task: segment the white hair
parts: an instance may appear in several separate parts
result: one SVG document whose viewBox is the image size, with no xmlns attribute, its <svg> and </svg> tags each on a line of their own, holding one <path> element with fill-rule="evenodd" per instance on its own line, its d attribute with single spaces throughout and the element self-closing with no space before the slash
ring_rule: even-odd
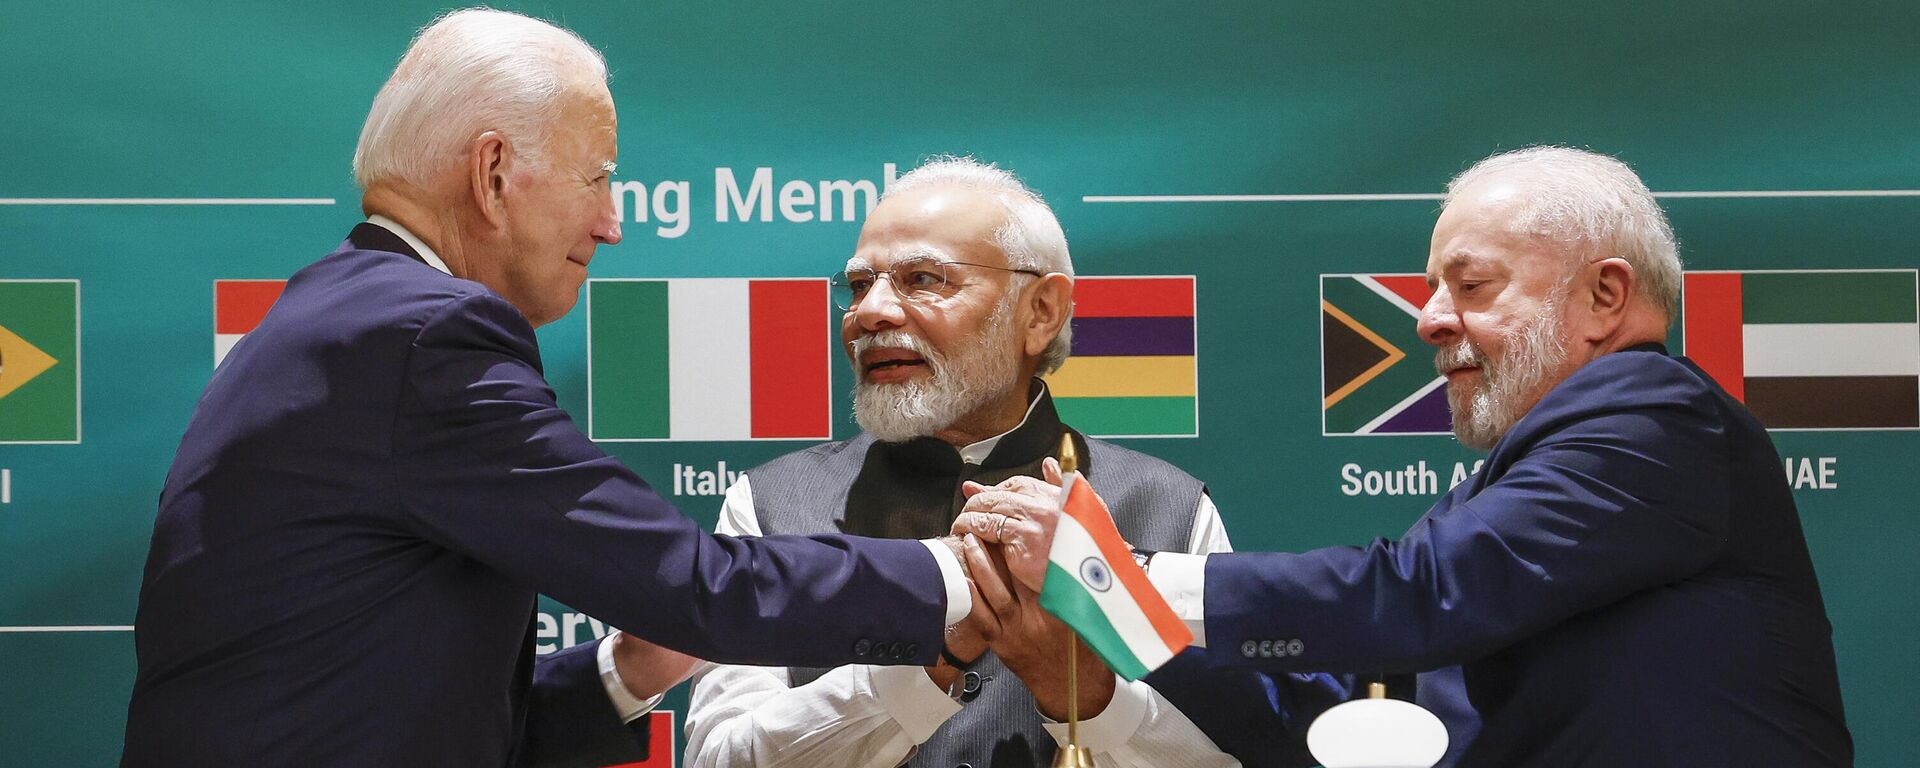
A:
<svg viewBox="0 0 1920 768">
<path fill-rule="evenodd" d="M 1525 189 L 1515 226 L 1522 231 L 1553 239 L 1573 247 L 1571 255 L 1576 261 L 1589 252 L 1597 258 L 1620 256 L 1631 266 L 1635 279 L 1634 290 L 1663 311 L 1670 320 L 1677 315 L 1682 281 L 1682 265 L 1672 227 L 1651 192 L 1629 166 L 1616 158 L 1582 149 L 1551 145 L 1531 147 L 1492 155 L 1474 164 L 1449 182 L 1443 206 L 1452 204 L 1457 194 L 1477 182 L 1498 175 L 1514 174 Z"/>
<path fill-rule="evenodd" d="M 544 167 L 547 144 L 568 92 L 589 77 L 605 83 L 607 67 L 601 54 L 573 32 L 528 16 L 485 8 L 471 8 L 449 12 L 422 28 L 373 102 L 353 158 L 355 181 L 363 191 L 376 182 L 398 180 L 423 188 L 460 157 L 471 140 L 485 131 L 499 131 L 511 142 L 516 159 L 537 168 Z"/>
<path fill-rule="evenodd" d="M 946 183 L 990 192 L 1007 212 L 1007 222 L 992 235 L 992 243 L 1004 253 L 1010 267 L 1073 276 L 1073 269 L 1064 232 L 1053 212 L 1040 195 L 1029 188 L 1013 173 L 970 157 L 945 155 L 934 157 L 890 183 L 882 200 L 921 186 Z M 1072 305 L 1069 301 L 1066 317 L 1059 331 L 1042 353 L 1038 373 L 1045 374 L 1057 370 L 1070 356 Z"/>
</svg>

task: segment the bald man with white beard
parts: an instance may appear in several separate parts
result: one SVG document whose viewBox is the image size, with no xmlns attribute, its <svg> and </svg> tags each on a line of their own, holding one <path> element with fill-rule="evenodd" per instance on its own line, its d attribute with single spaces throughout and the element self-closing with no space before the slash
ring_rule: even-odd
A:
<svg viewBox="0 0 1920 768">
<path fill-rule="evenodd" d="M 1452 741 L 1442 767 L 1851 766 L 1854 753 L 1840 697 L 1829 623 L 1794 503 L 1769 436 L 1751 414 L 1690 360 L 1668 354 L 1662 343 L 1678 305 L 1682 269 L 1672 231 L 1652 194 L 1625 163 L 1580 149 L 1540 147 L 1489 157 L 1453 179 L 1432 236 L 1426 272 L 1434 291 L 1417 324 L 1447 382 L 1455 433 L 1463 445 L 1491 452 L 1478 472 L 1448 493 L 1399 539 L 1299 553 L 1159 554 L 1148 565 L 1149 576 L 1206 645 L 1209 662 L 1273 671 L 1405 675 L 1399 688 L 1442 717 Z M 1025 480 L 973 496 L 956 528 L 1004 546 L 1015 579 L 1040 584 L 1056 512 L 1043 482 Z"/>
</svg>

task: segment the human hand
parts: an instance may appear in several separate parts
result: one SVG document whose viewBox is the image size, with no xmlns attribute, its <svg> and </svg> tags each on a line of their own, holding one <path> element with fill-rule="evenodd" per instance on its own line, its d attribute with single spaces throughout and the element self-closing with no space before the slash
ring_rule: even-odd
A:
<svg viewBox="0 0 1920 768">
<path fill-rule="evenodd" d="M 617 631 L 608 636 L 605 642 L 613 643 L 612 654 L 620 681 L 634 697 L 644 701 L 660 694 L 689 678 L 704 661 L 663 647 L 626 633 Z"/>
<path fill-rule="evenodd" d="M 954 534 L 972 533 L 983 541 L 997 546 L 1014 580 L 1036 592 L 1044 584 L 1048 555 L 1059 516 L 1059 497 L 1062 474 L 1057 460 L 1048 458 L 1043 461 L 1043 479 L 1018 476 L 991 487 L 968 481 L 962 489 L 968 500 L 953 527 Z"/>
<path fill-rule="evenodd" d="M 991 640 L 992 650 L 1014 675 L 1018 676 L 1033 694 L 1040 712 L 1056 720 L 1064 720 L 1070 695 L 1078 695 L 1078 713 L 1082 718 L 1098 715 L 1110 703 L 1117 685 L 1113 673 L 1067 626 L 1040 607 L 1037 593 L 1009 577 L 1005 564 L 996 556 L 990 556 L 989 563 L 974 563 L 975 582 L 979 594 L 993 610 L 999 625 Z M 1069 644 L 1079 644 L 1075 658 L 1079 679 L 1077 692 L 1068 689 L 1065 665 Z"/>
<path fill-rule="evenodd" d="M 990 642 L 1001 631 L 998 616 L 980 591 L 976 580 L 979 574 L 991 574 L 993 567 L 984 547 L 974 536 L 944 538 L 954 542 L 960 562 L 969 575 L 969 588 L 972 594 L 973 611 L 958 624 L 948 629 L 945 639 L 945 652 L 964 663 L 971 664 L 987 652 Z M 948 688 L 963 672 L 943 658 L 942 662 L 926 668 L 929 676 L 939 687 Z"/>
</svg>

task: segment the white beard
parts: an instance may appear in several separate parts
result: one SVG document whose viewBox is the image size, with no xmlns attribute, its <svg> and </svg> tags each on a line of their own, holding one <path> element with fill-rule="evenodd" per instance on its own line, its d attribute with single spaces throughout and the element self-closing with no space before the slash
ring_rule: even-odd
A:
<svg viewBox="0 0 1920 768">
<path fill-rule="evenodd" d="M 1561 300 L 1548 301 L 1526 325 L 1505 334 L 1503 350 L 1497 359 L 1491 359 L 1477 346 L 1466 340 L 1436 352 L 1436 369 L 1443 374 L 1454 368 L 1471 365 L 1479 368 L 1480 384 L 1470 389 L 1448 385 L 1447 395 L 1451 410 L 1453 431 L 1462 445 L 1478 450 L 1490 450 L 1543 396 L 1547 379 L 1560 369 L 1567 357 L 1561 313 Z"/>
<path fill-rule="evenodd" d="M 1017 294 L 1009 293 L 985 323 L 985 336 L 976 343 L 963 343 L 951 360 L 935 351 L 924 340 L 903 331 L 892 330 L 858 338 L 853 342 L 857 382 L 853 393 L 855 418 L 862 430 L 884 442 L 899 442 L 934 434 L 1020 385 L 1017 357 L 1012 349 L 1011 318 Z M 864 351 L 875 348 L 900 348 L 912 351 L 926 362 L 930 375 L 920 380 L 896 383 L 870 383 L 856 363 Z"/>
</svg>

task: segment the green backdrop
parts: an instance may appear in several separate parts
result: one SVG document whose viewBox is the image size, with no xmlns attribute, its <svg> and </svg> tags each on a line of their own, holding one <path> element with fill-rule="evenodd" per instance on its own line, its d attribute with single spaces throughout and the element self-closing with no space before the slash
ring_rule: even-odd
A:
<svg viewBox="0 0 1920 768">
<path fill-rule="evenodd" d="M 1360 542 L 1405 530 L 1432 498 L 1343 494 L 1342 466 L 1390 470 L 1423 460 L 1444 470 L 1472 456 L 1445 437 L 1323 437 L 1321 423 L 1319 274 L 1420 271 L 1436 206 L 1430 199 L 1090 202 L 1087 196 L 1435 193 L 1462 166 L 1494 150 L 1548 141 L 1589 146 L 1632 162 L 1656 191 L 1897 190 L 1920 187 L 1920 6 L 1901 0 L 1858 3 L 1585 1 L 1540 4 L 1372 2 L 817 4 L 625 2 L 504 3 L 567 24 L 606 51 L 621 122 L 621 181 L 688 182 L 682 232 L 628 206 L 626 242 L 600 251 L 594 277 L 824 276 L 851 250 L 857 221 L 717 220 L 716 168 L 747 182 L 763 166 L 775 181 L 880 180 L 887 162 L 904 169 L 931 152 L 969 152 L 1016 170 L 1054 203 L 1084 275 L 1193 274 L 1198 282 L 1199 437 L 1128 441 L 1207 479 L 1239 549 L 1293 549 Z M 316 3 L 3 2 L 0 20 L 0 280 L 79 280 L 78 406 L 79 440 L 0 446 L 0 764 L 105 765 L 116 760 L 134 668 L 130 625 L 157 497 L 170 457 L 212 364 L 212 280 L 284 277 L 332 248 L 360 217 L 348 163 L 366 107 L 414 31 L 444 6 L 407 0 Z M 1831 614 L 1848 712 L 1863 766 L 1914 766 L 1920 590 L 1908 541 L 1920 534 L 1920 432 L 1776 432 L 1782 455 L 1829 460 L 1834 488 L 1795 492 Z M 1916 268 L 1920 197 L 1669 197 L 1666 201 L 1691 269 Z M 791 442 L 608 444 L 630 466 L 668 489 L 675 466 L 746 468 L 800 445 Z M 540 331 L 547 369 L 563 403 L 585 421 L 585 314 L 579 311 Z M 835 434 L 848 435 L 846 371 L 835 363 Z M 690 516 L 711 523 L 719 497 L 673 497 Z M 279 204 L 180 204 L 208 198 L 277 198 Z M 163 198 L 167 204 L 100 204 L 100 199 Z"/>
</svg>

